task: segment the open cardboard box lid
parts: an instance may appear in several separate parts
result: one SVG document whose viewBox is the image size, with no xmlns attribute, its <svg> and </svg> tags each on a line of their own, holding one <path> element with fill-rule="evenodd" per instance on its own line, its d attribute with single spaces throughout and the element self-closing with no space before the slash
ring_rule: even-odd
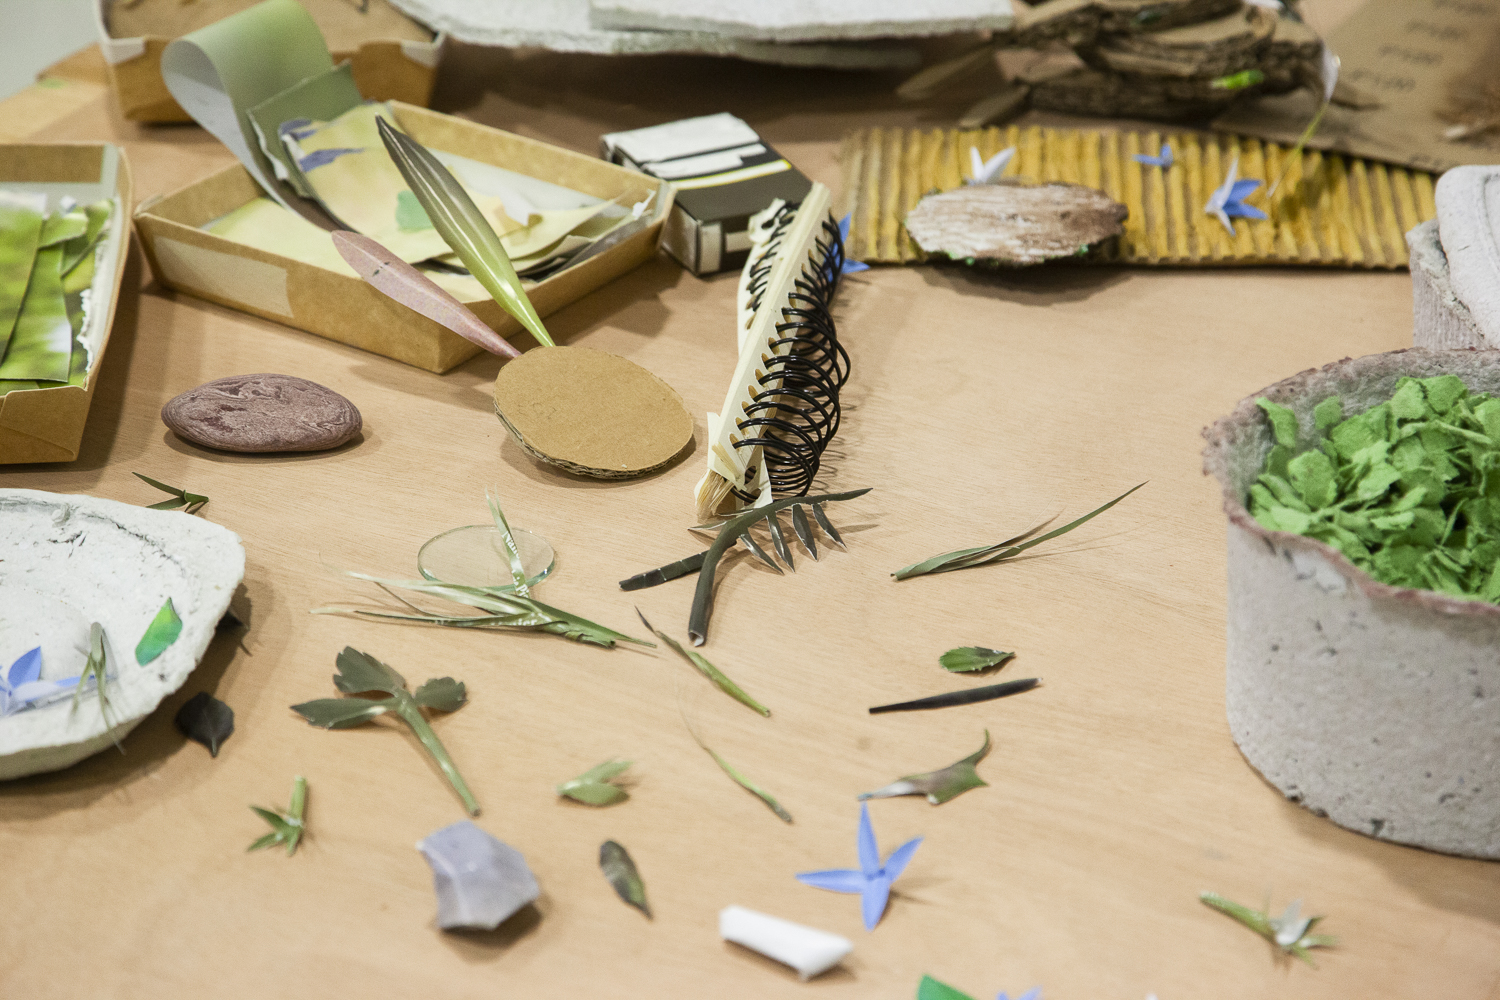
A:
<svg viewBox="0 0 1500 1000">
<path fill-rule="evenodd" d="M 104 251 L 97 264 L 88 319 L 94 352 L 84 386 L 60 385 L 47 388 L 19 390 L 0 395 L 0 464 L 73 461 L 78 456 L 84 429 L 108 343 L 128 254 L 132 197 L 131 176 L 123 150 L 113 145 L 94 143 L 61 144 L 0 144 L 0 186 L 16 190 L 46 192 L 51 199 L 67 195 L 84 204 L 112 196 L 116 204 L 104 240 Z"/>
<path fill-rule="evenodd" d="M 477 346 L 383 295 L 359 278 L 246 246 L 203 231 L 203 226 L 263 194 L 243 166 L 235 165 L 146 205 L 136 213 L 136 224 L 155 276 L 168 287 L 441 374 L 481 352 Z M 407 104 L 392 102 L 392 110 L 404 131 L 429 148 L 503 168 L 627 206 L 654 195 L 650 224 L 615 246 L 529 287 L 528 296 L 543 318 L 646 261 L 657 252 L 664 221 L 672 206 L 671 186 L 643 174 L 549 144 Z M 523 332 L 519 324 L 487 296 L 467 303 L 480 318 L 507 339 Z"/>
</svg>

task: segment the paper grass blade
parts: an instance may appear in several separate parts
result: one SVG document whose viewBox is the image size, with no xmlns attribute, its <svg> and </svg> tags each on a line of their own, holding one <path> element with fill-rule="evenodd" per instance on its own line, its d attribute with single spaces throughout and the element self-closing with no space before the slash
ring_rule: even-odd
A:
<svg viewBox="0 0 1500 1000">
<path fill-rule="evenodd" d="M 868 710 L 869 714 L 935 709 L 983 702 L 1029 691 L 1039 684 L 1039 678 L 1029 678 L 983 687 L 968 689 L 905 702 L 873 707 Z"/>
<path fill-rule="evenodd" d="M 894 850 L 882 862 L 866 805 L 862 804 L 857 839 L 859 869 L 826 870 L 797 874 L 796 879 L 804 884 L 831 891 L 862 895 L 862 919 L 867 930 L 873 931 L 885 911 L 892 884 L 904 871 L 923 838 L 914 838 Z"/>
<path fill-rule="evenodd" d="M 255 806 L 249 807 L 272 827 L 272 831 L 253 842 L 246 851 L 253 851 L 281 844 L 285 844 L 287 856 L 293 856 L 304 831 L 304 817 L 307 793 L 307 781 L 302 775 L 295 777 L 288 808 L 284 813 Z"/>
<path fill-rule="evenodd" d="M 205 504 L 209 501 L 209 497 L 186 492 L 181 489 L 172 487 L 138 473 L 132 473 L 138 478 L 157 489 L 172 495 L 173 499 L 150 505 L 148 509 L 172 510 L 182 508 L 186 514 L 194 514 Z"/>
<path fill-rule="evenodd" d="M 463 684 L 448 677 L 430 679 L 414 692 L 409 691 L 405 679 L 391 667 L 362 652 L 346 646 L 336 659 L 338 672 L 333 679 L 336 687 L 345 694 L 356 695 L 377 692 L 388 694 L 389 698 L 378 700 L 357 697 L 322 699 L 290 706 L 312 725 L 327 729 L 347 729 L 366 723 L 387 712 L 393 712 L 410 727 L 459 795 L 470 815 L 479 815 L 479 807 L 448 753 L 423 714 L 423 708 L 444 712 L 453 712 L 466 704 L 466 690 Z"/>
<path fill-rule="evenodd" d="M 1211 892 L 1202 892 L 1199 897 L 1201 902 L 1229 916 L 1269 941 L 1284 954 L 1293 956 L 1316 968 L 1308 950 L 1317 947 L 1330 947 L 1338 943 L 1335 937 L 1308 933 L 1323 917 L 1300 917 L 1301 900 L 1294 900 L 1279 917 L 1271 917 L 1268 912 L 1255 910 Z"/>
<path fill-rule="evenodd" d="M 1029 538 L 1042 524 L 1022 534 L 989 546 L 966 549 L 942 554 L 903 568 L 892 574 L 898 581 L 932 573 L 965 569 L 1011 558 L 1023 551 L 1073 530 L 1094 517 L 1106 511 L 1146 484 L 1142 483 L 1083 516 L 1057 529 L 1035 538 Z"/>
<path fill-rule="evenodd" d="M 1292 148 L 1283 159 L 1283 166 L 1278 176 L 1267 192 L 1268 200 L 1275 195 L 1290 168 L 1292 162 L 1299 159 L 1307 143 L 1315 133 L 1332 100 L 1337 83 L 1340 67 L 1340 60 L 1325 43 L 1321 51 L 1320 74 L 1322 86 L 1322 101 L 1309 124 Z"/>
<path fill-rule="evenodd" d="M 556 791 L 560 795 L 591 806 L 608 806 L 629 798 L 627 790 L 608 782 L 631 766 L 631 761 L 610 760 L 597 766 L 573 779 L 556 786 Z"/>
<path fill-rule="evenodd" d="M 199 692 L 186 702 L 174 716 L 174 725 L 183 736 L 201 744 L 210 750 L 211 756 L 216 757 L 220 746 L 234 731 L 234 712 L 229 706 L 206 692 Z"/>
<path fill-rule="evenodd" d="M 765 717 L 769 717 L 771 713 L 769 709 L 750 696 L 704 657 L 700 654 L 685 648 L 673 638 L 658 630 L 645 618 L 643 613 L 637 608 L 637 613 L 645 627 L 690 663 L 701 673 L 727 694 Z"/>
<path fill-rule="evenodd" d="M 438 232 L 472 274 L 490 293 L 500 305 L 530 331 L 542 346 L 555 346 L 529 299 L 509 258 L 492 226 L 457 180 L 424 146 L 392 127 L 382 117 L 377 124 L 388 152 Z"/>
<path fill-rule="evenodd" d="M 613 840 L 607 840 L 601 846 L 599 854 L 599 865 L 606 879 L 621 899 L 629 905 L 641 911 L 649 920 L 652 916 L 646 897 L 645 887 L 634 862 L 625 848 Z"/>
<path fill-rule="evenodd" d="M 498 500 L 487 489 L 486 500 L 495 526 L 502 538 L 509 568 L 512 575 L 514 592 L 518 597 L 526 598 L 531 596 L 524 567 L 518 548 Z"/>
<path fill-rule="evenodd" d="M 470 309 L 416 268 L 402 260 L 372 238 L 349 231 L 337 231 L 332 234 L 332 242 L 339 253 L 361 278 L 385 295 L 494 354 L 512 358 L 520 356 L 520 352 L 479 319 Z"/>
<path fill-rule="evenodd" d="M 946 651 L 940 658 L 940 664 L 949 672 L 977 672 L 1001 665 L 1015 657 L 1016 653 L 979 647 L 962 647 Z"/>
<path fill-rule="evenodd" d="M 779 802 L 775 797 L 752 781 L 706 744 L 701 738 L 688 720 L 679 700 L 679 713 L 687 729 L 695 741 L 718 765 L 728 776 L 743 788 L 760 799 L 779 818 L 789 824 L 793 823 L 793 817 Z"/>
<path fill-rule="evenodd" d="M 90 649 L 84 669 L 80 673 L 75 689 L 70 711 L 76 710 L 85 686 L 91 677 L 94 680 L 102 718 L 109 722 L 109 702 L 106 689 L 107 657 L 104 645 L 104 631 L 102 625 L 96 622 L 90 625 Z"/>
<path fill-rule="evenodd" d="M 150 624 L 136 647 L 135 654 L 138 664 L 144 666 L 155 660 L 170 646 L 175 642 L 182 632 L 183 624 L 169 597 Z"/>
<path fill-rule="evenodd" d="M 990 752 L 991 742 L 986 729 L 984 743 L 978 751 L 940 770 L 904 777 L 893 783 L 869 793 L 859 794 L 858 800 L 919 794 L 925 795 L 931 804 L 938 805 L 946 802 L 969 790 L 988 785 L 977 775 L 976 766 Z"/>
</svg>

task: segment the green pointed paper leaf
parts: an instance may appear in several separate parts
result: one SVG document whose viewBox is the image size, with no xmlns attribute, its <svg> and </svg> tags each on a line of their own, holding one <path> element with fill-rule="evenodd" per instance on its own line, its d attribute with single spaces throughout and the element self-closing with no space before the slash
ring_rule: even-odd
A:
<svg viewBox="0 0 1500 1000">
<path fill-rule="evenodd" d="M 623 901 L 639 910 L 650 919 L 652 915 L 646 897 L 644 883 L 632 858 L 623 846 L 612 840 L 607 840 L 601 846 L 599 856 L 600 867 L 606 879 Z"/>
<path fill-rule="evenodd" d="M 919 985 L 917 993 L 917 1000 L 975 1000 L 969 995 L 928 975 L 924 975 Z"/>
<path fill-rule="evenodd" d="M 315 700 L 291 706 L 293 710 L 314 726 L 327 729 L 344 729 L 356 727 L 370 721 L 394 707 L 386 701 L 375 701 L 357 698 L 331 698 Z"/>
<path fill-rule="evenodd" d="M 644 626 L 685 659 L 727 694 L 766 717 L 770 717 L 771 711 L 745 692 L 703 656 L 684 647 L 674 639 L 653 627 L 638 607 L 637 612 Z"/>
<path fill-rule="evenodd" d="M 925 795 L 931 804 L 940 805 L 974 788 L 987 787 L 987 783 L 977 775 L 976 766 L 989 752 L 992 744 L 986 729 L 982 748 L 965 758 L 937 771 L 907 776 L 874 792 L 859 794 L 858 800 L 919 794 Z"/>
<path fill-rule="evenodd" d="M 177 640 L 183 630 L 183 625 L 169 597 L 146 630 L 136 648 L 135 654 L 138 664 L 143 666 L 152 662 Z"/>
<path fill-rule="evenodd" d="M 1256 400 L 1256 404 L 1265 412 L 1272 428 L 1274 438 L 1277 443 L 1289 447 L 1296 447 L 1298 432 L 1298 422 L 1294 411 L 1263 397 Z"/>
<path fill-rule="evenodd" d="M 960 647 L 945 652 L 940 658 L 940 664 L 946 669 L 952 672 L 969 672 L 980 671 L 1003 664 L 1016 655 L 1016 653 L 980 647 Z"/>
<path fill-rule="evenodd" d="M 581 775 L 557 786 L 558 794 L 589 805 L 602 806 L 614 804 L 628 798 L 627 790 L 607 782 L 631 766 L 631 761 L 612 760 L 598 765 Z"/>
</svg>

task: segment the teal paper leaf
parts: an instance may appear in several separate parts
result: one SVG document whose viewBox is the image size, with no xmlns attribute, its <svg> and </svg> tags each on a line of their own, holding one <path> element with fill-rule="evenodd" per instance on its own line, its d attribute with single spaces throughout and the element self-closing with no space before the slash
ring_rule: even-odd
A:
<svg viewBox="0 0 1500 1000">
<path fill-rule="evenodd" d="M 176 611 L 170 597 L 162 606 L 137 645 L 135 653 L 138 664 L 143 666 L 152 662 L 177 640 L 182 631 L 183 624 Z"/>
</svg>

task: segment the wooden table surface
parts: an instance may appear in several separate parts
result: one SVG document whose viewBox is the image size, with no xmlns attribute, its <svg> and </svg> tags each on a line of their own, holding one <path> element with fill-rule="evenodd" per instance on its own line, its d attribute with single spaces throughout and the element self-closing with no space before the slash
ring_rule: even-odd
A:
<svg viewBox="0 0 1500 1000">
<path fill-rule="evenodd" d="M 662 256 L 547 320 L 558 341 L 621 353 L 678 389 L 697 421 L 697 449 L 663 474 L 616 485 L 569 478 L 530 461 L 493 417 L 488 396 L 499 360 L 484 356 L 442 377 L 161 289 L 135 251 L 79 461 L 65 465 L 0 468 L 0 484 L 148 503 L 159 500 L 134 471 L 211 496 L 202 514 L 244 538 L 248 572 L 234 605 L 249 630 L 216 640 L 191 680 L 123 743 L 68 770 L 0 786 L 0 995 L 7 997 L 911 997 L 925 972 L 984 998 L 1041 984 L 1048 999 L 1500 997 L 1500 866 L 1380 842 L 1340 828 L 1283 799 L 1236 751 L 1224 716 L 1224 526 L 1216 485 L 1201 476 L 1199 429 L 1263 386 L 1311 365 L 1411 344 L 1410 280 L 1403 271 L 1065 269 L 991 274 L 950 267 L 879 268 L 848 279 L 835 312 L 853 363 L 842 429 L 824 465 L 826 487 L 875 491 L 830 510 L 850 545 L 783 578 L 741 560 L 724 574 L 706 655 L 774 710 L 765 720 L 730 701 L 668 651 L 598 650 L 547 636 L 445 631 L 307 614 L 311 607 L 368 596 L 342 569 L 412 576 L 418 545 L 443 529 L 485 520 L 484 488 L 496 487 L 513 521 L 551 539 L 559 561 L 540 598 L 636 635 L 635 606 L 683 639 L 693 581 L 624 594 L 616 580 L 694 551 L 692 491 L 703 469 L 703 414 L 719 404 L 734 366 L 734 273 L 698 280 Z M 602 132 L 726 109 L 745 117 L 807 174 L 837 188 L 837 140 L 855 126 L 944 124 L 964 99 L 898 106 L 887 77 L 780 71 L 727 61 L 509 55 L 457 48 L 443 72 L 437 107 L 588 152 Z M 524 852 L 543 889 L 536 907 L 489 934 L 438 931 L 430 872 L 412 843 L 464 815 L 458 800 L 404 729 L 313 730 L 287 706 L 332 694 L 334 655 L 348 643 L 390 662 L 414 681 L 450 673 L 470 686 L 471 703 L 434 724 L 484 807 L 480 826 Z M 363 441 L 330 454 L 256 457 L 209 453 L 175 439 L 157 417 L 169 397 L 216 377 L 267 370 L 307 377 L 349 396 L 365 416 Z M 82 57 L 63 79 L 0 103 L 0 138 L 111 139 L 127 148 L 140 199 L 172 190 L 229 162 L 229 154 L 195 127 L 143 128 L 120 120 Z M 858 899 L 798 885 L 794 872 L 855 864 L 856 794 L 973 752 L 988 727 L 995 747 L 979 771 L 990 784 L 937 808 L 912 797 L 870 804 L 882 848 L 926 837 L 874 933 L 862 929 Z M 856 947 L 842 967 L 812 982 L 718 938 L 716 914 L 735 903 L 848 936 Z M 1016 563 L 895 583 L 889 571 L 937 552 L 993 541 L 1052 513 L 1078 514 L 1146 479 L 1150 485 L 1081 530 Z M 937 712 L 868 716 L 868 706 L 966 686 L 937 665 L 941 651 L 970 643 L 1019 651 L 997 678 L 1041 677 L 1042 687 L 1021 697 Z M 1253 905 L 1301 899 L 1342 942 L 1313 968 L 1276 960 L 1265 942 L 1196 900 L 1208 888 Z M 264 828 L 246 806 L 284 804 L 294 774 L 310 779 L 309 837 L 295 857 L 244 849 Z M 178 705 L 206 689 L 234 707 L 238 729 L 215 760 L 171 726 Z M 552 786 L 613 755 L 631 759 L 629 802 L 603 810 L 559 800 Z M 646 880 L 655 920 L 622 905 L 599 874 L 596 850 L 609 837 L 627 845 Z M 684 712 L 711 746 L 779 797 L 796 819 L 788 826 L 728 779 L 688 735 Z M 1325 28 L 1348 4 L 1316 5 Z"/>
</svg>

